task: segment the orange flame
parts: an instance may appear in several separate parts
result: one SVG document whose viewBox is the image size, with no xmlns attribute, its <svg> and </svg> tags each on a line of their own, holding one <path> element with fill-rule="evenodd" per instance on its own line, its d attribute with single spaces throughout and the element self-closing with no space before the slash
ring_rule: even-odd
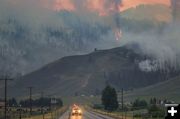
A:
<svg viewBox="0 0 180 119">
<path fill-rule="evenodd" d="M 87 5 L 86 5 L 88 9 L 89 10 L 93 12 L 97 12 L 100 16 L 107 16 L 107 15 L 112 13 L 115 12 L 120 12 L 120 6 L 121 6 L 120 4 L 118 5 L 115 4 L 114 0 L 87 0 Z M 118 8 L 116 7 L 117 5 L 118 7 Z"/>
<path fill-rule="evenodd" d="M 117 41 L 121 39 L 122 37 L 122 31 L 119 29 L 115 29 L 114 33 L 115 31 L 115 37 Z"/>
<path fill-rule="evenodd" d="M 141 4 L 163 4 L 169 6 L 171 5 L 170 0 L 122 0 L 122 3 L 117 4 L 115 1 L 116 0 L 82 0 L 83 3 L 82 4 L 80 9 L 77 5 L 78 4 L 73 4 L 77 1 L 75 0 L 55 0 L 55 2 L 54 9 L 59 11 L 64 10 L 73 11 L 77 11 L 77 13 L 79 9 L 82 10 L 81 8 L 85 9 L 91 12 L 95 12 L 99 14 L 99 16 L 104 16 L 115 15 L 115 13 L 117 13 L 133 7 L 135 7 Z M 122 32 L 119 27 L 118 29 L 116 25 L 117 24 L 111 23 L 109 24 L 113 24 L 112 27 L 115 34 L 116 40 L 120 40 L 122 36 Z"/>
<path fill-rule="evenodd" d="M 73 11 L 77 8 L 75 6 L 72 1 L 73 0 L 56 0 L 55 2 L 54 9 L 58 11 L 64 10 Z"/>
<path fill-rule="evenodd" d="M 124 0 L 122 1 L 123 7 L 122 6 L 121 11 L 123 11 L 133 7 L 135 7 L 142 4 L 163 4 L 169 6 L 171 5 L 171 1 L 169 0 Z"/>
<path fill-rule="evenodd" d="M 172 5 L 171 4 L 170 0 L 122 0 L 122 4 L 116 5 L 114 1 L 113 3 L 114 0 L 83 0 L 84 4 L 82 4 L 82 8 L 83 6 L 86 10 L 87 9 L 92 12 L 96 12 L 101 16 L 105 16 L 112 12 L 116 11 L 120 12 L 130 8 L 135 7 L 141 4 L 163 4 L 168 6 Z M 62 10 L 74 11 L 78 9 L 76 5 L 74 3 L 77 1 L 75 0 L 55 0 L 54 7 L 54 9 L 59 11 Z M 117 5 L 118 7 L 118 8 L 116 7 Z M 47 0 L 43 0 L 45 1 Z"/>
</svg>

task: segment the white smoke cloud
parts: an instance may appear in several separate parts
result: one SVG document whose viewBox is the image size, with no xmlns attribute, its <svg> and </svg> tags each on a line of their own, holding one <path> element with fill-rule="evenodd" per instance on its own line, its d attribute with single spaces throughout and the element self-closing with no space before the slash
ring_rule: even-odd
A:
<svg viewBox="0 0 180 119">
<path fill-rule="evenodd" d="M 159 68 L 157 62 L 157 61 L 146 60 L 139 63 L 139 68 L 143 71 L 148 72 L 157 71 Z"/>
<path fill-rule="evenodd" d="M 37 53 L 31 60 L 35 62 L 39 62 L 38 59 L 45 64 L 58 58 L 64 56 L 74 54 L 91 52 L 93 48 L 99 48 L 103 49 L 116 47 L 126 45 L 130 43 L 136 43 L 140 46 L 142 53 L 146 54 L 153 57 L 157 63 L 155 64 L 149 61 L 144 61 L 139 64 L 142 69 L 147 71 L 154 70 L 154 67 L 158 64 L 158 67 L 164 68 L 167 62 L 174 67 L 179 67 L 180 61 L 179 63 L 180 53 L 180 38 L 179 40 L 180 33 L 180 29 L 179 25 L 170 25 L 164 29 L 164 31 L 160 34 L 155 31 L 138 33 L 139 34 L 126 31 L 122 31 L 123 36 L 120 41 L 115 41 L 115 37 L 113 31 L 106 32 L 106 35 L 98 34 L 101 39 L 95 42 L 91 42 L 92 39 L 82 40 L 90 46 L 86 49 L 81 49 L 81 51 L 72 51 L 72 49 L 66 47 L 73 47 L 73 45 L 69 46 L 63 42 L 58 42 L 64 40 L 68 39 L 60 39 L 53 37 L 47 37 L 47 33 L 42 30 L 43 27 L 53 28 L 53 30 L 65 29 L 68 33 L 72 31 L 72 28 L 68 25 L 72 23 L 66 23 L 63 18 L 58 15 L 58 13 L 50 9 L 54 4 L 55 0 L 0 0 L 0 32 L 8 33 L 9 36 L 17 32 L 15 27 L 13 24 L 7 23 L 9 19 L 14 19 L 20 23 L 19 25 L 25 28 L 29 33 L 24 34 L 24 46 L 29 50 L 25 50 L 20 47 L 17 40 L 10 39 L 8 42 L 6 37 L 0 36 L 0 44 L 1 52 L 7 51 L 6 55 L 8 55 L 9 59 L 14 59 L 14 61 L 8 61 L 14 64 L 22 65 L 20 69 L 26 70 L 25 66 L 26 67 L 31 65 L 27 60 L 21 59 L 22 57 L 30 54 L 29 51 L 33 45 L 37 47 L 33 50 Z M 117 4 L 121 4 L 121 0 L 106 0 L 103 9 L 109 7 L 109 2 L 115 2 L 116 4 L 115 11 L 110 12 L 106 9 L 110 14 L 110 16 L 106 16 L 100 17 L 98 13 L 90 12 L 83 7 L 84 1 L 82 0 L 73 0 L 74 3 L 79 9 L 74 13 L 80 22 L 77 26 L 81 26 L 83 22 L 91 24 L 91 26 L 98 24 L 104 25 L 106 27 L 111 27 L 108 29 L 121 28 L 121 22 L 119 17 L 118 8 Z M 78 41 L 72 37 L 69 42 L 74 44 Z M 47 53 L 43 55 L 38 55 L 38 52 L 42 53 L 41 50 Z M 29 67 L 33 69 L 35 67 Z M 16 48 L 12 48 L 16 46 L 17 44 Z"/>
<path fill-rule="evenodd" d="M 157 31 L 145 32 L 138 34 L 131 33 L 127 32 L 123 34 L 123 38 L 121 40 L 121 45 L 124 45 L 134 43 L 138 44 L 141 52 L 139 52 L 149 56 L 150 56 L 155 59 L 157 63 L 155 64 L 155 68 L 158 63 L 158 67 L 161 69 L 165 69 L 168 63 L 169 65 L 169 67 L 178 68 L 180 68 L 180 61 L 178 60 L 180 57 L 180 37 L 179 39 L 180 33 L 180 29 L 179 25 L 175 23 L 174 25 L 170 24 L 166 27 L 164 29 L 162 33 L 157 33 Z M 151 64 L 149 61 L 145 61 L 140 65 L 146 66 L 152 68 L 150 65 Z M 154 64 L 153 62 L 152 64 Z"/>
</svg>

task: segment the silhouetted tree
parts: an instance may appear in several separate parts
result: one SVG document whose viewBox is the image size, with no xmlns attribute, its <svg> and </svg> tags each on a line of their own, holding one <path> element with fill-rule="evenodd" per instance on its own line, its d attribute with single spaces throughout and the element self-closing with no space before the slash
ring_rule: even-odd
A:
<svg viewBox="0 0 180 119">
<path fill-rule="evenodd" d="M 157 103 L 157 99 L 155 98 L 151 98 L 150 101 L 151 106 L 152 105 L 156 105 Z"/>
<path fill-rule="evenodd" d="M 102 101 L 103 106 L 104 104 L 104 109 L 109 111 L 113 111 L 117 109 L 118 107 L 118 103 L 117 94 L 115 89 L 108 85 L 103 91 L 102 94 L 102 99 L 101 97 Z"/>
<path fill-rule="evenodd" d="M 7 102 L 10 107 L 15 106 L 17 106 L 17 102 L 15 98 L 11 98 L 13 99 L 9 99 L 8 102 Z"/>
</svg>

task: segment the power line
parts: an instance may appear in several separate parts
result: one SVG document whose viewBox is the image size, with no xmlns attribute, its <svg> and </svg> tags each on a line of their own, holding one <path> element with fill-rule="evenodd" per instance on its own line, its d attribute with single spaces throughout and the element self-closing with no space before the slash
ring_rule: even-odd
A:
<svg viewBox="0 0 180 119">
<path fill-rule="evenodd" d="M 43 115 L 43 119 L 45 119 L 44 111 L 43 107 L 44 109 L 44 92 L 42 90 L 41 95 L 41 114 Z"/>
<path fill-rule="evenodd" d="M 122 100 L 121 98 L 122 104 L 122 119 L 123 119 L 124 106 L 124 96 L 123 98 L 124 94 L 123 96 L 124 90 L 122 87 L 122 92 L 121 93 L 122 97 L 121 95 Z"/>
<path fill-rule="evenodd" d="M 6 75 L 5 78 L 0 79 L 1 81 L 2 79 L 5 83 L 4 86 L 5 84 L 4 91 L 4 108 L 5 106 L 4 111 L 4 119 L 7 119 L 7 82 L 14 79 L 8 78 Z"/>
<path fill-rule="evenodd" d="M 41 92 L 41 115 L 43 113 L 44 101 L 44 92 Z"/>
</svg>

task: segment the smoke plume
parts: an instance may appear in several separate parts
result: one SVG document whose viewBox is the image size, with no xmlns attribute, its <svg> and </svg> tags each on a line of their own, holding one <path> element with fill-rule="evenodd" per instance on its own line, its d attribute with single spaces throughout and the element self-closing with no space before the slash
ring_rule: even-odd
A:
<svg viewBox="0 0 180 119">
<path fill-rule="evenodd" d="M 138 44 L 143 54 L 153 57 L 153 61 L 146 60 L 138 64 L 144 70 L 148 71 L 153 70 L 158 67 L 163 69 L 169 64 L 175 68 L 179 67 L 180 62 L 176 59 L 180 59 L 180 42 L 179 35 L 180 27 L 176 24 L 166 23 L 157 28 L 152 26 L 151 30 L 146 30 L 146 25 L 151 27 L 151 23 L 144 21 L 137 22 L 131 19 L 129 23 L 127 19 L 122 20 L 120 11 L 123 11 L 125 7 L 129 8 L 125 0 L 121 1 L 122 0 L 0 0 L 0 48 L 1 52 L 0 57 L 0 62 L 1 70 L 12 69 L 17 72 L 27 73 L 61 57 L 69 55 L 89 53 L 95 48 L 104 49 L 116 47 L 134 43 Z M 141 3 L 137 0 L 137 5 Z M 134 27 L 129 27 L 132 23 Z M 143 31 L 138 31 L 139 29 L 143 29 Z M 118 41 L 117 42 L 115 36 Z"/>
</svg>

